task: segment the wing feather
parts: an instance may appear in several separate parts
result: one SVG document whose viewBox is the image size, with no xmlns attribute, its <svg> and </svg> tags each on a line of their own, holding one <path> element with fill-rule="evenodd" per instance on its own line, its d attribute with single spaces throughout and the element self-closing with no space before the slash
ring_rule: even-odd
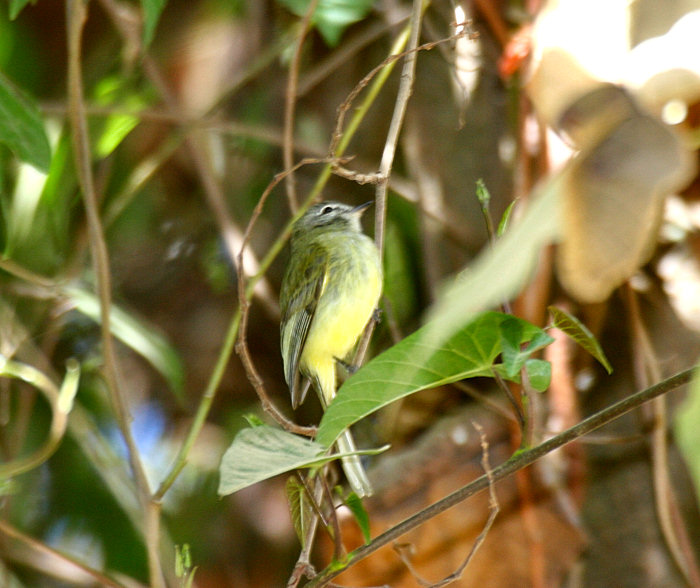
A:
<svg viewBox="0 0 700 588">
<path fill-rule="evenodd" d="M 307 248 L 302 256 L 293 255 L 283 282 L 280 303 L 282 313 L 281 330 L 281 346 L 284 365 L 284 375 L 291 392 L 292 404 L 294 408 L 303 402 L 308 386 L 302 386 L 302 375 L 299 370 L 299 363 L 310 327 L 323 289 L 328 267 L 328 254 L 325 248 L 316 245 Z"/>
</svg>

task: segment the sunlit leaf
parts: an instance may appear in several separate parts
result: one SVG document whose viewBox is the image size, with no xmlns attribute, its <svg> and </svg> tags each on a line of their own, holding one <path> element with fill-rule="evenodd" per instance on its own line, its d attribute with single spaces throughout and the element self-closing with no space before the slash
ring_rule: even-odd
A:
<svg viewBox="0 0 700 588">
<path fill-rule="evenodd" d="M 116 113 L 108 116 L 98 124 L 94 121 L 91 127 L 93 134 L 98 133 L 94 141 L 96 154 L 100 159 L 108 156 L 139 123 L 139 119 L 135 114 L 123 113 Z M 129 82 L 118 76 L 112 75 L 104 78 L 96 85 L 94 92 L 94 99 L 97 104 L 104 107 L 118 106 L 121 108 L 136 112 L 146 106 L 148 102 L 145 96 L 134 91 Z"/>
<path fill-rule="evenodd" d="M 613 370 L 598 341 L 588 328 L 580 321 L 576 317 L 561 309 L 550 305 L 548 309 L 554 321 L 554 326 L 563 332 L 577 343 L 597 360 L 606 370 L 610 374 Z"/>
<path fill-rule="evenodd" d="M 699 500 L 700 498 L 700 426 L 697 425 L 700 421 L 700 371 L 696 368 L 694 376 L 689 388 L 685 401 L 678 407 L 674 424 L 674 433 L 676 440 L 694 483 Z"/>
<path fill-rule="evenodd" d="M 19 159 L 32 165 L 42 172 L 48 172 L 51 160 L 51 150 L 40 113 L 38 109 L 31 99 L 0 72 L 0 141 L 8 146 Z"/>
<path fill-rule="evenodd" d="M 521 333 L 519 345 L 535 340 L 543 343 L 542 330 L 526 321 L 500 313 L 488 311 L 476 316 L 445 342 L 437 342 L 433 335 L 434 331 L 430 323 L 372 360 L 345 382 L 322 417 L 316 440 L 325 446 L 330 446 L 344 429 L 360 419 L 399 399 L 416 392 L 468 378 L 482 376 L 491 377 L 493 367 L 499 367 L 503 376 L 514 381 L 519 381 L 519 374 L 512 375 L 506 374 L 502 364 L 495 364 L 495 360 L 502 352 L 501 324 L 505 321 L 517 321 Z M 521 357 L 523 362 L 530 356 L 526 354 Z"/>
<path fill-rule="evenodd" d="M 179 355 L 166 339 L 145 324 L 115 305 L 112 305 L 110 315 L 110 327 L 113 335 L 125 345 L 144 357 L 166 380 L 174 392 L 181 398 L 184 385 L 184 370 Z M 67 294 L 71 299 L 79 311 L 99 323 L 100 319 L 100 307 L 99 302 L 93 294 L 85 290 L 73 287 L 66 290 Z"/>
</svg>

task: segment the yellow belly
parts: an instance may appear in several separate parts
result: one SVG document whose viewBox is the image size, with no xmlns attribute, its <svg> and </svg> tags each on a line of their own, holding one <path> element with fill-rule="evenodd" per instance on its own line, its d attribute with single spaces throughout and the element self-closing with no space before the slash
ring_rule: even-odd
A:
<svg viewBox="0 0 700 588">
<path fill-rule="evenodd" d="M 363 239 L 354 245 L 362 248 L 359 257 L 356 251 L 351 262 L 347 259 L 337 266 L 343 267 L 344 271 L 329 274 L 318 302 L 300 360 L 300 367 L 303 373 L 318 379 L 327 402 L 335 394 L 335 359 L 345 359 L 364 329 L 378 303 L 382 285 L 382 275 L 376 249 L 370 239 L 363 235 Z"/>
</svg>

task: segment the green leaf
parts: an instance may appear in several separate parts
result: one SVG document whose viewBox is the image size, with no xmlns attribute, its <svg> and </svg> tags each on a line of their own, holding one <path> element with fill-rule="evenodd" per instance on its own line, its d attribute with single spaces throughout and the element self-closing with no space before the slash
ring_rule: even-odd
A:
<svg viewBox="0 0 700 588">
<path fill-rule="evenodd" d="M 369 520 L 369 516 L 365 508 L 361 499 L 352 491 L 344 501 L 345 505 L 350 509 L 361 531 L 366 544 L 370 542 L 371 538 Z"/>
<path fill-rule="evenodd" d="M 700 500 L 700 426 L 697 426 L 700 422 L 700 369 L 696 368 L 693 379 L 690 384 L 687 396 L 684 401 L 678 408 L 674 422 L 674 435 L 683 458 L 686 463 L 697 493 L 698 500 Z"/>
<path fill-rule="evenodd" d="M 224 454 L 220 468 L 219 495 L 227 495 L 264 480 L 292 470 L 318 466 L 335 458 L 326 453 L 327 449 L 314 441 L 285 431 L 275 427 L 265 425 L 257 427 L 242 429 L 236 436 L 233 442 Z"/>
<path fill-rule="evenodd" d="M 490 192 L 488 190 L 483 180 L 484 179 L 479 178 L 476 183 L 476 195 L 481 207 L 483 211 L 488 211 L 491 198 Z"/>
<path fill-rule="evenodd" d="M 329 453 L 327 448 L 314 441 L 268 425 L 245 428 L 238 433 L 222 458 L 220 472 L 219 495 L 230 494 L 256 483 L 289 471 L 305 468 L 314 468 L 347 455 L 373 455 L 387 448 L 364 450 L 348 453 Z"/>
<path fill-rule="evenodd" d="M 39 110 L 30 98 L 7 78 L 0 73 L 0 141 L 8 146 L 19 159 L 30 164 L 43 173 L 47 173 L 49 169 L 51 160 L 51 150 Z"/>
<path fill-rule="evenodd" d="M 165 338 L 128 313 L 112 304 L 110 315 L 110 326 L 112 334 L 124 344 L 145 358 L 166 380 L 175 394 L 182 400 L 184 384 L 184 370 L 178 354 Z M 73 302 L 77 310 L 100 324 L 101 319 L 99 302 L 93 294 L 83 289 L 72 287 L 64 291 Z"/>
<path fill-rule="evenodd" d="M 145 47 L 149 46 L 153 38 L 158 22 L 167 0 L 141 0 L 144 18 L 144 26 L 143 30 L 142 41 Z"/>
<path fill-rule="evenodd" d="M 508 206 L 502 216 L 497 229 L 497 236 L 500 237 L 504 234 L 508 227 L 509 222 L 515 205 L 518 200 L 516 197 Z"/>
<path fill-rule="evenodd" d="M 106 158 L 139 123 L 139 119 L 135 114 L 150 102 L 145 92 L 138 92 L 133 89 L 129 80 L 115 75 L 110 75 L 100 80 L 94 91 L 94 100 L 99 106 L 108 107 L 118 106 L 123 109 L 133 111 L 134 114 L 112 114 L 98 121 L 92 121 L 91 128 L 92 135 L 96 135 L 94 141 L 94 147 L 96 154 L 99 158 Z"/>
<path fill-rule="evenodd" d="M 350 25 L 363 19 L 371 9 L 374 0 L 319 0 L 312 21 L 329 46 L 336 46 L 346 28 Z M 297 16 L 302 17 L 306 14 L 310 0 L 279 0 L 280 4 L 284 5 Z"/>
<path fill-rule="evenodd" d="M 502 364 L 493 364 L 502 351 L 501 325 L 505 320 L 518 322 L 521 333 L 519 345 L 534 340 L 543 341 L 542 330 L 526 321 L 497 312 L 487 311 L 476 316 L 444 343 L 436 340 L 433 326 L 428 324 L 372 360 L 345 382 L 322 417 L 316 440 L 320 444 L 329 447 L 345 428 L 364 417 L 399 399 L 419 391 L 467 378 L 482 376 L 491 377 L 493 367 L 501 367 L 500 372 L 508 379 L 519 382 L 519 373 L 512 377 L 506 374 Z"/>
<path fill-rule="evenodd" d="M 29 3 L 35 4 L 36 0 L 10 0 L 9 7 L 9 16 L 11 20 L 14 20 L 19 14 L 24 7 Z"/>
<path fill-rule="evenodd" d="M 596 359 L 606 370 L 609 374 L 613 372 L 612 367 L 602 349 L 596 338 L 586 326 L 574 316 L 563 310 L 553 306 L 549 306 L 548 309 L 554 321 L 553 326 L 559 329 L 572 339 Z"/>
<path fill-rule="evenodd" d="M 286 483 L 285 489 L 291 517 L 295 531 L 302 547 L 302 549 L 305 545 L 306 531 L 306 519 L 305 512 L 306 492 L 304 487 L 295 476 L 290 476 Z"/>
<path fill-rule="evenodd" d="M 507 316 L 499 327 L 501 338 L 503 365 L 503 369 L 498 371 L 504 377 L 512 381 L 519 382 L 521 377 L 519 375 L 524 366 L 528 370 L 528 362 L 535 362 L 540 361 L 547 365 L 551 376 L 551 365 L 546 361 L 530 359 L 532 355 L 540 349 L 552 343 L 554 339 L 544 331 L 539 329 L 532 334 L 530 329 L 526 338 L 523 334 L 523 326 L 530 324 L 511 316 Z M 544 389 L 549 386 L 548 380 Z M 522 343 L 527 340 L 526 346 Z"/>
<path fill-rule="evenodd" d="M 257 415 L 253 413 L 249 413 L 242 416 L 251 427 L 262 426 L 264 425 L 264 421 Z"/>
<path fill-rule="evenodd" d="M 512 378 L 518 374 L 525 361 L 526 357 L 521 354 L 520 345 L 522 338 L 522 322 L 511 316 L 504 319 L 499 326 L 501 340 L 503 363 L 507 377 Z"/>
<path fill-rule="evenodd" d="M 536 390 L 543 393 L 549 386 L 551 381 L 551 363 L 545 360 L 534 358 L 530 358 L 525 361 L 525 368 L 530 385 Z"/>
</svg>

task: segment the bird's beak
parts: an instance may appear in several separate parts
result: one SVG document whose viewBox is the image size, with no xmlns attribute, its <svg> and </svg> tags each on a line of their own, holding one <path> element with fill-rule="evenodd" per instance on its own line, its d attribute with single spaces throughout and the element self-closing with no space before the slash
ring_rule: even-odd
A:
<svg viewBox="0 0 700 588">
<path fill-rule="evenodd" d="M 352 208 L 350 212 L 358 216 L 359 217 L 364 213 L 367 208 L 373 204 L 373 200 L 368 202 L 364 203 L 353 208 Z"/>
</svg>

